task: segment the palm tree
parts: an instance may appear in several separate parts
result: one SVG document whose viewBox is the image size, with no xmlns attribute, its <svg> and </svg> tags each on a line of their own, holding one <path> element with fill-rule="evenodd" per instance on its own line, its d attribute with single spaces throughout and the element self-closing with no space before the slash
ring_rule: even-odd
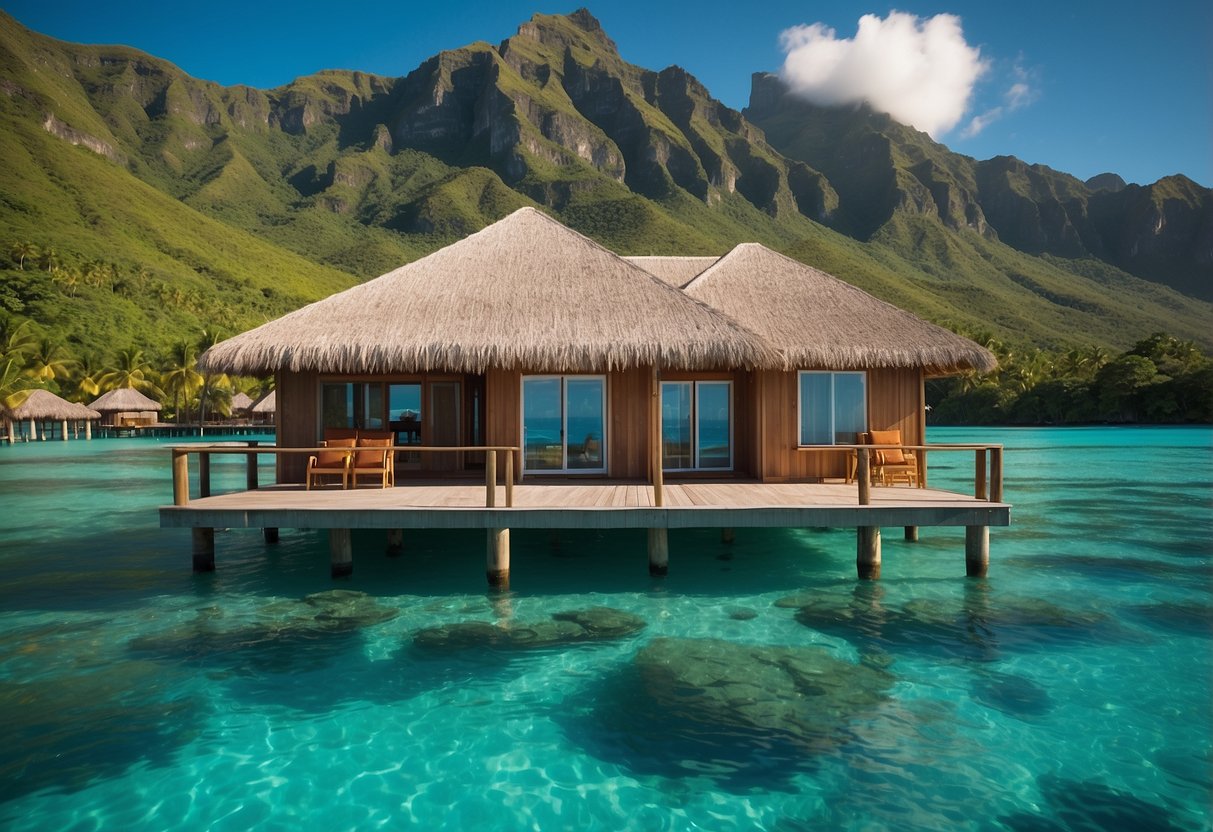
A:
<svg viewBox="0 0 1213 832">
<path fill-rule="evenodd" d="M 73 375 L 76 390 L 74 396 L 77 401 L 86 402 L 96 398 L 102 391 L 100 380 L 103 370 L 94 355 L 87 355 L 77 362 Z"/>
<path fill-rule="evenodd" d="M 72 367 L 78 363 L 69 353 L 63 343 L 48 337 L 42 337 L 30 351 L 26 372 L 30 377 L 46 382 L 68 377 Z"/>
<path fill-rule="evenodd" d="M 131 388 L 163 398 L 163 392 L 151 379 L 151 366 L 140 348 L 130 347 L 118 352 L 115 365 L 104 373 L 99 380 L 102 386 L 108 390 L 123 388 Z"/>
<path fill-rule="evenodd" d="M 26 355 L 34 345 L 34 335 L 28 330 L 31 323 L 29 319 L 18 321 L 8 315 L 0 316 L 0 359 L 15 358 L 22 366 Z"/>
<path fill-rule="evenodd" d="M 200 434 L 205 421 L 206 411 L 208 402 L 212 399 L 210 392 L 212 387 L 228 390 L 228 400 L 230 404 L 230 397 L 231 379 L 225 374 L 213 375 L 208 373 L 204 375 L 200 396 Z M 203 329 L 198 342 L 198 348 L 203 352 L 223 340 L 223 336 L 215 329 Z"/>
<path fill-rule="evenodd" d="M 182 402 L 184 399 L 187 420 L 190 400 L 204 384 L 203 376 L 196 369 L 196 355 L 194 347 L 184 340 L 173 346 L 167 369 L 161 375 L 161 380 L 166 392 L 173 396 L 176 404 L 177 422 L 181 424 Z"/>
<path fill-rule="evenodd" d="M 25 374 L 17 356 L 12 355 L 5 357 L 0 357 L 0 405 L 11 407 L 17 404 L 15 397 L 26 390 L 28 386 L 28 378 Z"/>
<path fill-rule="evenodd" d="M 19 270 L 24 270 L 24 264 L 26 259 L 33 258 L 38 256 L 38 247 L 30 241 L 19 241 L 12 244 L 10 248 L 10 254 L 13 259 L 17 261 Z"/>
</svg>

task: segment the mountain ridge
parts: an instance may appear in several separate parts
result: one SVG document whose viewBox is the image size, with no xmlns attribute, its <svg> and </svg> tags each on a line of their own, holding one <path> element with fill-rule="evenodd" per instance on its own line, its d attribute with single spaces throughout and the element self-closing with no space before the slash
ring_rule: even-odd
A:
<svg viewBox="0 0 1213 832">
<path fill-rule="evenodd" d="M 0 179 L 0 242 L 28 241 L 137 269 L 161 220 L 215 238 L 233 228 L 267 271 L 285 267 L 288 277 L 237 269 L 234 254 L 202 254 L 199 242 L 182 261 L 158 253 L 153 270 L 202 294 L 223 296 L 224 325 L 243 326 L 250 318 L 209 274 L 240 274 L 254 288 L 280 293 L 259 313 L 312 300 L 423 255 L 525 205 L 536 205 L 622 254 L 722 254 L 737 242 L 756 241 L 791 254 L 937 322 L 1027 343 L 1070 343 L 1078 338 L 1119 347 L 1160 328 L 1210 345 L 1205 324 L 1213 307 L 1141 279 L 1083 249 L 1079 259 L 1067 259 L 1050 237 L 1035 255 L 1009 247 L 980 195 L 976 161 L 921 142 L 889 118 L 880 131 L 857 122 L 858 147 L 873 147 L 889 161 L 860 178 L 831 177 L 829 155 L 800 153 L 778 127 L 773 132 L 718 102 L 694 76 L 677 66 L 655 71 L 626 63 L 592 14 L 582 9 L 568 16 L 535 15 L 496 47 L 483 42 L 439 53 L 399 79 L 348 70 L 327 70 L 267 91 L 195 80 L 168 62 L 125 47 L 76 46 L 35 34 L 0 12 L 0 119 L 9 142 Z M 63 329 L 52 307 L 67 303 L 62 285 L 13 266 L 5 279 L 15 286 L 33 285 L 8 308 Z M 118 238 L 101 235 L 80 198 L 99 188 L 129 193 L 131 204 L 147 205 Z M 1207 197 L 1179 181 L 1153 190 L 1090 188 L 1072 177 L 1047 183 L 1092 205 L 1093 193 L 1140 200 L 1146 212 L 1167 199 Z M 985 170 L 1032 186 L 1032 172 L 1008 163 Z M 812 125 L 823 133 L 848 115 L 840 112 Z M 846 131 L 834 131 L 839 157 L 847 151 Z M 99 294 L 93 316 L 113 318 Z M 990 205 L 999 219 L 1019 202 Z M 93 345 L 101 339 L 77 331 L 68 336 Z M 45 174 L 72 159 L 68 175 Z"/>
</svg>

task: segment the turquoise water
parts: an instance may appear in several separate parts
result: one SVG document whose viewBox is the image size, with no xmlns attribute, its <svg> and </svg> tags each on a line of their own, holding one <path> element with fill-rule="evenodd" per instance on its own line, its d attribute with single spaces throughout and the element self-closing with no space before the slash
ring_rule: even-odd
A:
<svg viewBox="0 0 1213 832">
<path fill-rule="evenodd" d="M 267 547 L 257 531 L 218 531 L 216 573 L 191 574 L 188 531 L 158 529 L 156 507 L 171 497 L 168 445 L 144 440 L 34 443 L 0 450 L 0 827 L 11 830 L 252 829 L 768 829 L 1208 829 L 1213 768 L 1210 693 L 1213 677 L 1213 433 L 1208 429 L 931 430 L 929 440 L 1006 443 L 1006 499 L 1014 504 L 1012 527 L 992 530 L 989 579 L 964 578 L 962 530 L 923 529 L 916 545 L 885 529 L 883 578 L 873 585 L 855 582 L 853 531 L 739 529 L 731 546 L 714 531 L 671 532 L 669 577 L 648 578 L 643 533 L 513 533 L 512 594 L 485 594 L 482 534 L 408 532 L 401 557 L 385 557 L 381 535 L 354 533 L 354 577 L 333 583 L 322 533 L 283 529 L 280 543 Z M 935 455 L 931 483 L 969 488 L 970 455 Z M 220 457 L 212 463 L 216 491 L 243 486 L 243 459 Z M 614 608 L 587 623 L 553 622 L 551 615 L 597 607 Z M 311 597 L 335 588 L 365 593 Z"/>
</svg>

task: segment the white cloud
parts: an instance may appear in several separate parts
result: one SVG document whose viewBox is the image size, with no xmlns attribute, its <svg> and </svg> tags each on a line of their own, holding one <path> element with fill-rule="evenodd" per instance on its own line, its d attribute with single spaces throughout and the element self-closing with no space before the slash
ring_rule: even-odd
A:
<svg viewBox="0 0 1213 832">
<path fill-rule="evenodd" d="M 884 19 L 871 14 L 861 17 L 854 39 L 837 38 L 834 30 L 819 23 L 791 27 L 780 34 L 781 45 L 787 56 L 780 74 L 793 92 L 816 104 L 833 105 L 867 101 L 871 106 L 936 137 L 956 126 L 966 113 L 975 84 L 989 66 L 981 57 L 979 49 L 966 44 L 958 16 L 941 14 L 926 19 L 894 10 Z"/>
<path fill-rule="evenodd" d="M 977 135 L 992 123 L 1008 113 L 1016 111 L 1033 103 L 1038 96 L 1037 88 L 1032 85 L 1032 75 L 1018 63 L 1011 70 L 1017 80 L 1003 93 L 1002 104 L 973 117 L 960 133 L 961 138 L 971 138 Z"/>
</svg>

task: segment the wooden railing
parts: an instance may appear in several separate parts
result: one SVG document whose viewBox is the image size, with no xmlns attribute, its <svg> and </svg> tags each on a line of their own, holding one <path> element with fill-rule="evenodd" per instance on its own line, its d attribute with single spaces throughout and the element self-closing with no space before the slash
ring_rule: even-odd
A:
<svg viewBox="0 0 1213 832">
<path fill-rule="evenodd" d="M 926 487 L 927 453 L 965 451 L 975 453 L 974 495 L 976 499 L 1002 503 L 1003 491 L 1003 446 L 999 444 L 933 444 L 929 445 L 842 445 L 802 446 L 797 451 L 804 453 L 848 453 L 856 458 L 855 474 L 860 505 L 871 505 L 871 477 L 870 454 L 875 451 L 888 450 L 914 451 L 922 454 L 917 461 L 920 486 Z"/>
<path fill-rule="evenodd" d="M 176 446 L 172 448 L 173 493 L 175 506 L 189 505 L 190 495 L 189 454 L 198 454 L 199 497 L 211 496 L 210 469 L 210 455 L 245 455 L 247 459 L 246 490 L 258 490 L 258 454 L 284 455 L 332 452 L 332 447 L 303 448 L 261 447 L 256 440 L 238 443 L 204 444 Z M 522 450 L 516 446 L 393 446 L 388 447 L 352 448 L 351 453 L 359 450 L 420 453 L 485 452 L 485 465 L 486 507 L 496 507 L 497 460 L 499 454 L 504 454 L 505 507 L 512 507 L 515 476 L 515 456 Z"/>
</svg>

